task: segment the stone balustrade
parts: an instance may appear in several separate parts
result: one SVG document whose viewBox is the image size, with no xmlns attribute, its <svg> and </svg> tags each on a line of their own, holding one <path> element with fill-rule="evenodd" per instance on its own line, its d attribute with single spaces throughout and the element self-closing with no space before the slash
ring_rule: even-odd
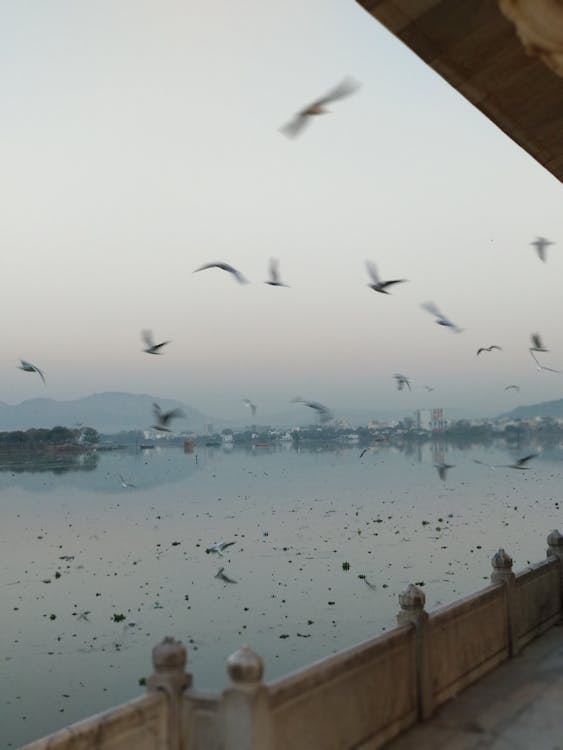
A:
<svg viewBox="0 0 563 750">
<path fill-rule="evenodd" d="M 511 556 L 501 549 L 492 556 L 491 584 L 476 593 L 427 614 L 424 591 L 412 584 L 399 595 L 398 627 L 270 683 L 263 683 L 264 660 L 246 645 L 226 660 L 230 685 L 220 694 L 193 689 L 191 675 L 185 671 L 188 653 L 181 643 L 168 637 L 152 651 L 154 672 L 148 683 L 148 694 L 113 710 L 100 714 L 26 746 L 22 750 L 211 750 L 374 750 L 417 722 L 426 718 L 440 705 L 520 650 L 563 617 L 563 535 L 555 530 L 548 535 L 547 559 L 514 575 Z"/>
</svg>

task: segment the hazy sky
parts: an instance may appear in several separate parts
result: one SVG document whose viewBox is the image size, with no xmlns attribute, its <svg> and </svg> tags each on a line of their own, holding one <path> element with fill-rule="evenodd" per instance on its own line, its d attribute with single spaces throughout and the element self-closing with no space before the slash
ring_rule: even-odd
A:
<svg viewBox="0 0 563 750">
<path fill-rule="evenodd" d="M 351 0 L 237 0 L 96 0 L 31 0 L 3 4 L 0 13 L 0 228 L 3 335 L 0 400 L 11 403 L 39 396 L 73 398 L 106 390 L 126 390 L 179 398 L 209 414 L 244 415 L 243 397 L 251 397 L 264 413 L 281 410 L 296 393 L 334 407 L 413 408 L 438 405 L 487 414 L 524 403 L 563 397 L 563 375 L 537 372 L 527 350 L 530 333 L 540 331 L 550 352 L 544 363 L 563 369 L 562 311 L 563 219 L 561 184 Z M 334 104 L 330 115 L 317 118 L 298 140 L 288 140 L 278 130 L 294 112 L 348 75 L 363 84 L 357 95 Z M 383 278 L 409 278 L 386 297 L 366 288 L 365 258 L 376 262 Z M 433 299 L 466 332 L 457 335 L 434 324 L 419 303 Z M 219 259 L 235 265 L 254 283 L 242 287 L 220 270 L 192 273 L 200 264 Z M 162 357 L 143 355 L 139 332 L 144 327 L 173 342 Z M 265 286 L 269 257 L 278 257 L 289 289 Z M 539 234 L 556 241 L 544 266 L 528 244 Z M 20 356 L 45 369 L 47 383 L 16 368 Z M 397 370 L 412 377 L 413 393 L 396 391 L 392 376 Z M 505 350 L 475 357 L 476 348 L 495 343 Z M 521 386 L 520 394 L 503 389 L 512 382 Z M 437 386 L 428 397 L 422 385 Z"/>
</svg>

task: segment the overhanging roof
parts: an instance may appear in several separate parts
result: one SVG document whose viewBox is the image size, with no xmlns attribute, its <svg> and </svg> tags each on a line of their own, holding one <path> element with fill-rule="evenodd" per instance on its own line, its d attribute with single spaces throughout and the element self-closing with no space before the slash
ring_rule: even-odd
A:
<svg viewBox="0 0 563 750">
<path fill-rule="evenodd" d="M 367 10 L 490 119 L 558 179 L 563 182 L 563 79 L 539 59 L 527 54 L 512 23 L 502 14 L 495 0 L 356 0 Z"/>
</svg>

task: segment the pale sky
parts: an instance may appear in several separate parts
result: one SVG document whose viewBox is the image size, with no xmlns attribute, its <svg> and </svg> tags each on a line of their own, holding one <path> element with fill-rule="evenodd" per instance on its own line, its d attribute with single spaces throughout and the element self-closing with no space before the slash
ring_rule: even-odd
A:
<svg viewBox="0 0 563 750">
<path fill-rule="evenodd" d="M 236 418 L 245 412 L 240 399 L 250 397 L 265 412 L 279 411 L 296 394 L 339 408 L 411 409 L 435 405 L 460 408 L 477 415 L 495 413 L 516 405 L 563 397 L 563 375 L 537 372 L 528 351 L 530 333 L 540 331 L 550 352 L 544 364 L 563 369 L 562 313 L 563 219 L 561 184 L 351 0 L 206 0 L 96 0 L 29 0 L 0 7 L 0 228 L 3 336 L 0 399 L 11 404 L 40 395 L 65 400 L 112 389 L 178 398 L 208 414 Z M 363 84 L 357 95 L 335 103 L 296 140 L 288 140 L 278 130 L 296 111 L 347 76 Z M 374 260 L 384 278 L 409 278 L 386 296 L 368 290 L 364 259 Z M 239 268 L 253 283 L 242 287 L 220 270 L 191 273 L 204 262 L 222 260 Z M 438 326 L 419 304 L 430 299 L 466 331 L 458 335 Z M 143 355 L 140 329 L 151 328 L 158 340 L 173 340 L 163 357 Z M 289 289 L 264 285 L 271 256 L 279 258 Z M 542 265 L 529 243 L 539 234 L 555 241 Z M 44 369 L 48 384 L 16 367 L 21 357 Z M 413 393 L 396 391 L 392 376 L 397 371 L 412 377 Z M 477 347 L 499 344 L 504 350 L 475 357 Z M 503 389 L 515 382 L 521 394 Z M 422 385 L 437 387 L 429 398 Z"/>
</svg>

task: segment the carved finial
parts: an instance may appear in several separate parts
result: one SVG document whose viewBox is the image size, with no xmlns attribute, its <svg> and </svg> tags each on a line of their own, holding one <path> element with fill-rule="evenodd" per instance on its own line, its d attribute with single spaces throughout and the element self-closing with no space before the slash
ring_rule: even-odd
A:
<svg viewBox="0 0 563 750">
<path fill-rule="evenodd" d="M 170 636 L 166 636 L 161 643 L 154 647 L 152 651 L 152 657 L 154 669 L 157 673 L 164 672 L 179 671 L 183 672 L 187 662 L 187 651 L 185 647 L 181 642 Z"/>
<path fill-rule="evenodd" d="M 237 683 L 259 683 L 262 678 L 264 670 L 264 663 L 261 657 L 251 649 L 248 645 L 244 645 L 243 647 L 231 655 L 227 660 L 227 669 L 232 682 Z"/>
<path fill-rule="evenodd" d="M 547 538 L 547 542 L 550 548 L 552 547 L 557 548 L 563 548 L 563 536 L 557 529 L 551 531 Z"/>
<path fill-rule="evenodd" d="M 402 609 L 407 611 L 420 610 L 424 608 L 426 599 L 424 591 L 414 584 L 409 584 L 407 588 L 403 592 L 399 594 L 399 602 Z"/>
<path fill-rule="evenodd" d="M 539 58 L 557 74 L 563 77 L 563 8 L 560 0 L 506 0 L 498 0 L 501 11 L 515 25 L 517 33 L 527 54 Z"/>
<path fill-rule="evenodd" d="M 506 553 L 504 549 L 501 548 L 492 556 L 491 561 L 492 566 L 495 571 L 500 571 L 504 572 L 511 571 L 513 563 L 512 558 Z"/>
</svg>

